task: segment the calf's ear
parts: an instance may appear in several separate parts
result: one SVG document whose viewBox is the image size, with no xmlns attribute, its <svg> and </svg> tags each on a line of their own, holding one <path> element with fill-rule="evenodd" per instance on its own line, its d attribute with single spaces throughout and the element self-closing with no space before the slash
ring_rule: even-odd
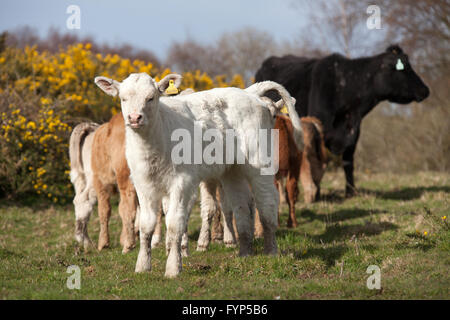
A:
<svg viewBox="0 0 450 320">
<path fill-rule="evenodd" d="M 97 86 L 103 90 L 106 93 L 111 96 L 117 96 L 119 92 L 120 82 L 117 81 L 106 77 L 100 76 L 99 76 L 95 78 L 95 82 Z"/>
<path fill-rule="evenodd" d="M 173 80 L 175 87 L 179 87 L 181 83 L 182 77 L 181 75 L 177 74 L 169 74 L 158 82 L 158 88 L 161 93 L 162 93 L 166 90 L 169 85 L 170 80 Z"/>
</svg>

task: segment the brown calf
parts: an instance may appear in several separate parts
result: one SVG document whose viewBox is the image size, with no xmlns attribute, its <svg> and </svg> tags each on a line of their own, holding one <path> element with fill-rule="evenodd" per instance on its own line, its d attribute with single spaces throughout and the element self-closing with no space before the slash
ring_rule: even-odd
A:
<svg viewBox="0 0 450 320">
<path fill-rule="evenodd" d="M 82 123 L 75 128 L 71 136 L 70 148 L 71 168 L 71 178 L 76 193 L 74 201 L 76 217 L 76 237 L 78 241 L 83 243 L 86 248 L 88 244 L 87 224 L 95 202 L 95 196 L 98 200 L 98 209 L 100 220 L 100 231 L 98 245 L 99 250 L 109 246 L 110 242 L 108 225 L 111 213 L 110 198 L 117 185 L 120 194 L 119 213 L 122 220 L 122 230 L 120 238 L 120 242 L 123 247 L 123 253 L 130 251 L 135 245 L 135 230 L 134 226 L 138 202 L 134 187 L 130 179 L 130 173 L 125 156 L 125 131 L 123 117 L 121 113 L 112 117 L 110 121 L 100 126 L 93 124 Z"/>
<path fill-rule="evenodd" d="M 119 113 L 112 117 L 110 121 L 100 126 L 95 133 L 92 149 L 91 162 L 93 173 L 93 181 L 98 200 L 98 210 L 100 221 L 100 230 L 98 246 L 99 251 L 109 246 L 109 230 L 108 226 L 111 213 L 110 197 L 116 185 L 120 194 L 119 210 L 119 214 L 122 220 L 122 229 L 120 240 L 124 253 L 135 247 L 135 234 L 134 225 L 138 201 L 134 187 L 130 179 L 130 173 L 125 156 L 125 127 L 122 114 Z"/>
<path fill-rule="evenodd" d="M 286 178 L 286 184 L 285 193 L 289 208 L 288 227 L 296 227 L 297 223 L 295 215 L 295 205 L 298 195 L 298 179 L 300 178 L 303 187 L 305 203 L 310 203 L 320 198 L 320 183 L 326 167 L 327 157 L 323 136 L 323 130 L 321 122 L 317 118 L 311 117 L 300 118 L 304 136 L 304 150 L 300 152 L 297 148 L 292 137 L 293 128 L 289 117 L 277 115 L 274 128 L 279 130 L 279 170 L 276 176 L 276 184 L 279 184 L 283 178 Z"/>
</svg>

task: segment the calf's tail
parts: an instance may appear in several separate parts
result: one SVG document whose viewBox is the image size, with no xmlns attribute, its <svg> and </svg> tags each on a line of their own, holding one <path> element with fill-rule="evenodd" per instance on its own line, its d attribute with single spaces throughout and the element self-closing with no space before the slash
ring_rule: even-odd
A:
<svg viewBox="0 0 450 320">
<path fill-rule="evenodd" d="M 294 129 L 294 140 L 297 146 L 298 150 L 303 150 L 304 146 L 303 137 L 303 133 L 299 116 L 295 109 L 295 105 L 296 101 L 288 92 L 283 86 L 275 82 L 271 81 L 257 82 L 244 90 L 262 97 L 269 91 L 275 91 L 281 96 L 281 100 L 274 104 L 278 111 L 282 109 L 284 104 L 286 105 L 288 112 L 290 118 Z"/>
<path fill-rule="evenodd" d="M 74 185 L 76 190 L 79 189 L 84 189 L 85 179 L 84 169 L 82 157 L 82 150 L 85 139 L 89 134 L 93 132 L 97 129 L 99 125 L 95 123 L 91 123 L 85 122 L 77 125 L 73 130 L 70 137 L 69 148 L 70 168 L 71 166 L 70 177 L 71 181 Z"/>
</svg>

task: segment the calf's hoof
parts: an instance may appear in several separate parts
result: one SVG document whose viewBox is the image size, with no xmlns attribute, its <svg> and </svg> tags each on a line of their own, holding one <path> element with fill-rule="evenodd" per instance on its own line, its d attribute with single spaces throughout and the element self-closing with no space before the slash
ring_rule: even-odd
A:
<svg viewBox="0 0 450 320">
<path fill-rule="evenodd" d="M 299 225 L 295 222 L 288 221 L 287 226 L 287 228 L 295 228 Z"/>
<path fill-rule="evenodd" d="M 256 232 L 255 231 L 254 238 L 259 239 L 263 238 L 263 232 Z"/>
<path fill-rule="evenodd" d="M 225 246 L 228 248 L 236 248 L 237 246 L 237 244 L 235 242 L 231 241 L 229 242 L 225 241 Z"/>
<path fill-rule="evenodd" d="M 90 251 L 90 250 L 95 248 L 95 246 L 92 242 L 88 236 L 85 236 L 82 240 L 78 242 L 78 245 L 83 247 L 84 251 L 86 252 Z"/>
<path fill-rule="evenodd" d="M 165 273 L 165 277 L 170 278 L 175 278 L 179 275 L 181 271 L 181 267 L 175 266 L 176 267 L 171 267 L 167 266 L 166 269 Z"/>
<path fill-rule="evenodd" d="M 128 245 L 124 246 L 122 250 L 122 254 L 125 254 L 131 251 L 135 248 L 135 245 Z"/>
<path fill-rule="evenodd" d="M 197 245 L 197 246 L 196 250 L 200 252 L 205 252 L 207 250 L 207 246 Z"/>
<path fill-rule="evenodd" d="M 170 272 L 166 271 L 165 273 L 165 277 L 171 279 L 176 278 L 179 274 L 181 272 Z"/>
<path fill-rule="evenodd" d="M 109 242 L 105 242 L 107 243 L 99 243 L 98 246 L 98 250 L 100 251 L 106 248 L 109 248 L 110 246 Z"/>
<path fill-rule="evenodd" d="M 135 272 L 138 273 L 149 271 L 151 270 L 151 263 L 150 259 L 146 259 L 139 255 L 138 258 L 135 268 Z"/>
<path fill-rule="evenodd" d="M 252 249 L 250 248 L 240 248 L 239 252 L 239 256 L 242 257 L 244 257 L 252 255 Z"/>
<path fill-rule="evenodd" d="M 161 236 L 159 235 L 153 235 L 151 243 L 151 247 L 154 248 L 158 247 L 161 243 Z"/>
<path fill-rule="evenodd" d="M 264 249 L 264 254 L 267 255 L 276 256 L 278 253 L 276 248 L 273 249 L 273 248 L 269 249 Z"/>
</svg>

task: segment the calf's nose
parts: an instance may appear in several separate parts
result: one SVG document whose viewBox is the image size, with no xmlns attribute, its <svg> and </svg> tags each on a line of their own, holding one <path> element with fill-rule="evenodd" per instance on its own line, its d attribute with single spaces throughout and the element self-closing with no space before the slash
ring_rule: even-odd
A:
<svg viewBox="0 0 450 320">
<path fill-rule="evenodd" d="M 137 123 L 142 119 L 142 115 L 140 114 L 133 113 L 128 115 L 128 120 L 129 118 L 130 123 Z"/>
</svg>

